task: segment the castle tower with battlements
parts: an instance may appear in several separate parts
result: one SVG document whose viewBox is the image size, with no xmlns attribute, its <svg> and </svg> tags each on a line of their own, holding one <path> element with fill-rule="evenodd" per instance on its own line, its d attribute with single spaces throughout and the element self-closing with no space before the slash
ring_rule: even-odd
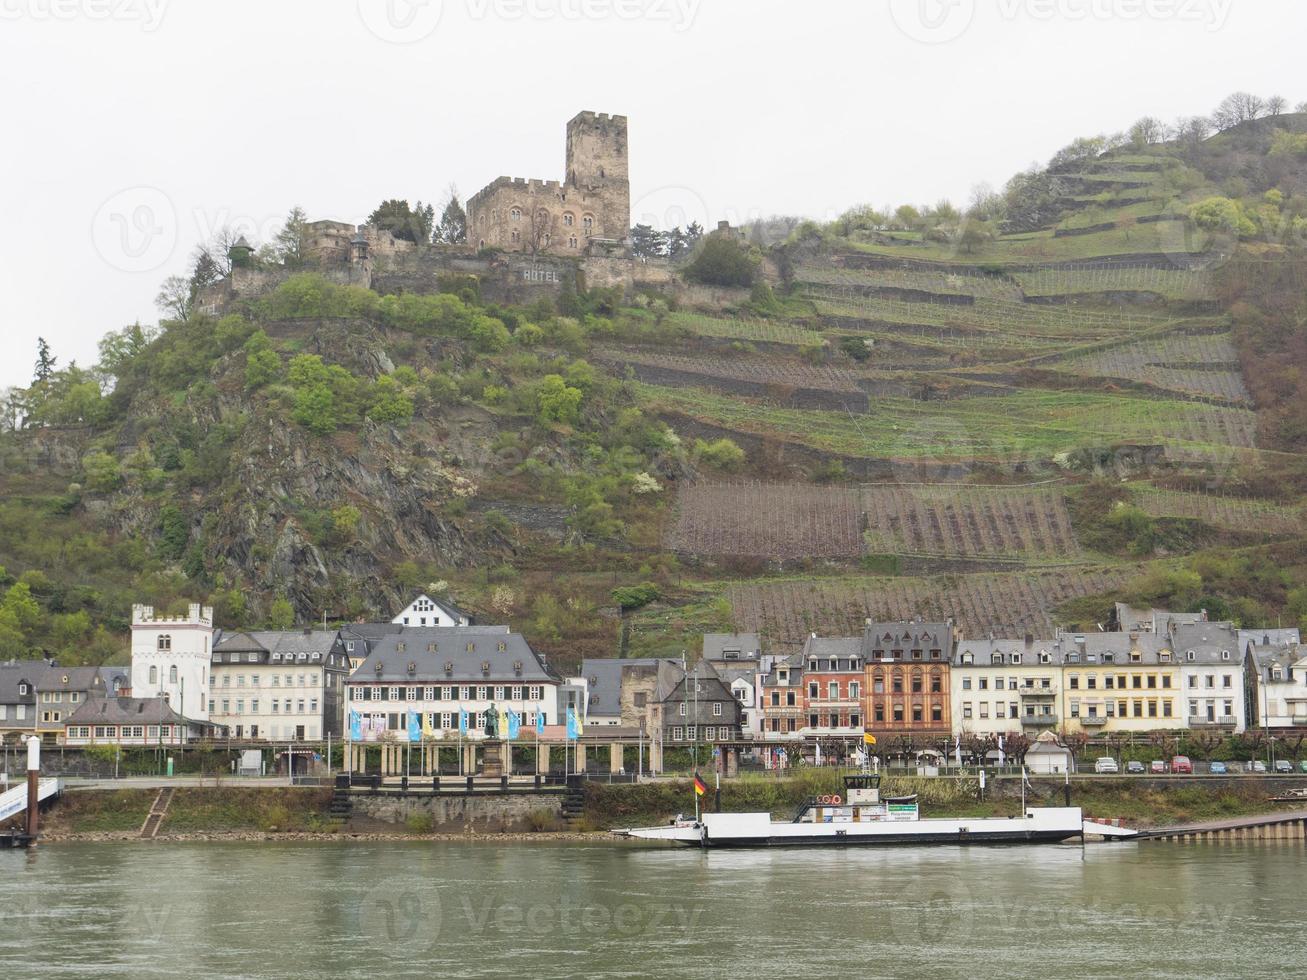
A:
<svg viewBox="0 0 1307 980">
<path fill-rule="evenodd" d="M 467 200 L 468 243 L 481 248 L 496 247 L 506 251 L 581 257 L 595 245 L 625 242 L 629 233 L 630 211 L 627 117 L 584 111 L 568 122 L 566 130 L 566 157 L 563 181 L 500 177 Z"/>
</svg>

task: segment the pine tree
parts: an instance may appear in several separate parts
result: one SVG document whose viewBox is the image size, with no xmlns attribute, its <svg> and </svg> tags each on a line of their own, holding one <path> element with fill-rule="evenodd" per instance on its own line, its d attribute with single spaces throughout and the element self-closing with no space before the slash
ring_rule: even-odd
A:
<svg viewBox="0 0 1307 980">
<path fill-rule="evenodd" d="M 290 267 L 296 267 L 303 261 L 306 235 L 307 216 L 303 209 L 297 206 L 292 208 L 282 229 L 275 234 L 273 243 L 274 253 L 278 261 Z"/>
<path fill-rule="evenodd" d="M 459 199 L 456 187 L 451 187 L 448 200 L 442 212 L 439 223 L 436 227 L 433 240 L 437 244 L 461 244 L 466 242 L 466 213 Z"/>
<path fill-rule="evenodd" d="M 35 368 L 34 382 L 42 384 L 50 381 L 54 372 L 57 362 L 56 358 L 52 354 L 49 346 L 43 337 L 38 337 L 38 357 Z"/>
</svg>

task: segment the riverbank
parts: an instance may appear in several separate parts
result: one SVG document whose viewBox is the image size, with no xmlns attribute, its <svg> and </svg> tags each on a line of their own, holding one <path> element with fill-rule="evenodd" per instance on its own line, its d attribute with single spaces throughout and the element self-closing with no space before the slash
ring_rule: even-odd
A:
<svg viewBox="0 0 1307 980">
<path fill-rule="evenodd" d="M 694 797 L 688 781 L 663 781 L 641 784 L 586 783 L 583 815 L 569 823 L 561 817 L 559 797 L 531 797 L 524 794 L 476 794 L 476 810 L 466 809 L 467 817 L 442 823 L 432 819 L 429 794 L 387 794 L 384 808 L 372 805 L 379 798 L 355 794 L 351 815 L 342 820 L 331 812 L 332 789 L 276 786 L 176 786 L 155 841 L 269 840 L 580 841 L 612 840 L 605 832 L 612 827 L 660 825 L 677 814 L 693 812 Z M 1092 817 L 1118 818 L 1138 830 L 1206 821 L 1273 814 L 1290 808 L 1267 800 L 1278 792 L 1276 781 L 1249 777 L 1224 782 L 1143 780 L 1129 776 L 1073 781 L 1070 802 Z M 69 791 L 43 816 L 42 842 L 141 840 L 141 830 L 160 794 L 156 788 Z M 923 817 L 1003 817 L 1021 812 L 1020 781 L 990 781 L 982 800 L 975 778 L 886 777 L 881 790 L 887 795 L 919 795 Z M 765 811 L 785 820 L 806 797 L 841 791 L 838 772 L 817 769 L 785 778 L 748 775 L 722 783 L 720 808 L 728 812 Z M 1060 780 L 1035 780 L 1026 788 L 1027 805 L 1063 806 L 1067 789 Z M 712 788 L 700 803 L 709 810 L 717 804 Z"/>
</svg>

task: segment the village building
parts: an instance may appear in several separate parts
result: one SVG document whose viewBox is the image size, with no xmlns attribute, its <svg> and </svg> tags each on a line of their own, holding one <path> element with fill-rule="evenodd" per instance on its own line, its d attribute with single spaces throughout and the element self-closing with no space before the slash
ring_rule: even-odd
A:
<svg viewBox="0 0 1307 980">
<path fill-rule="evenodd" d="M 703 635 L 702 648 L 702 658 L 717 667 L 740 664 L 758 664 L 762 655 L 760 637 L 755 633 L 709 633 Z"/>
<path fill-rule="evenodd" d="M 725 742 L 736 741 L 741 737 L 740 725 L 741 707 L 736 697 L 716 669 L 706 661 L 700 660 L 683 672 L 679 665 L 664 661 L 653 724 L 666 748 L 680 744 Z"/>
<path fill-rule="evenodd" d="M 94 698 L 113 698 L 126 693 L 130 687 L 129 676 L 125 668 L 110 668 L 90 666 L 64 667 L 51 665 L 43 672 L 36 686 L 36 733 L 43 738 L 57 739 L 63 735 L 66 722 L 81 705 Z"/>
<path fill-rule="evenodd" d="M 208 720 L 210 660 L 214 635 L 213 609 L 192 602 L 185 617 L 156 616 L 153 606 L 137 604 L 132 606 L 131 641 L 131 689 L 136 698 L 165 697 L 177 712 L 185 717 L 200 720 Z"/>
<path fill-rule="evenodd" d="M 950 673 L 954 733 L 986 736 L 1021 733 L 1036 737 L 1042 732 L 1057 728 L 1066 714 L 1061 702 L 1063 683 L 1061 656 L 1053 641 L 1026 636 L 1022 639 L 989 638 L 980 640 L 958 640 Z"/>
<path fill-rule="evenodd" d="M 434 599 L 425 593 L 418 596 L 404 609 L 391 620 L 392 625 L 421 628 L 434 627 L 464 627 L 473 625 L 473 618 L 447 599 Z"/>
<path fill-rule="evenodd" d="M 947 735 L 953 730 L 950 703 L 950 666 L 955 640 L 953 622 L 927 623 L 921 621 L 882 623 L 867 621 L 862 640 L 866 728 L 877 735 L 902 734 Z"/>
<path fill-rule="evenodd" d="M 812 633 L 805 642 L 801 656 L 803 667 L 805 724 L 801 727 L 804 735 L 816 737 L 853 737 L 860 740 L 864 732 L 864 709 L 863 690 L 864 678 L 863 639 L 859 637 L 824 638 Z"/>
<path fill-rule="evenodd" d="M 1245 721 L 1248 728 L 1307 728 L 1307 648 L 1298 643 L 1250 644 L 1246 653 Z"/>
<path fill-rule="evenodd" d="M 1055 654 L 1063 664 L 1065 716 L 1062 727 L 1066 731 L 1103 732 L 1143 732 L 1184 728 L 1180 666 L 1167 635 L 1146 631 L 1129 632 L 1065 633 L 1058 635 Z"/>
<path fill-rule="evenodd" d="M 1075 757 L 1071 750 L 1059 742 L 1054 734 L 1046 731 L 1037 736 L 1034 742 L 1026 751 L 1023 762 L 1025 767 L 1032 775 L 1067 775 L 1075 771 Z"/>
<path fill-rule="evenodd" d="M 772 661 L 769 669 L 760 673 L 758 682 L 761 707 L 761 725 L 764 737 L 770 740 L 801 738 L 801 730 L 805 723 L 804 682 L 803 654 L 796 654 L 788 658 L 778 658 Z"/>
<path fill-rule="evenodd" d="M 96 696 L 83 702 L 63 723 L 62 742 L 68 746 L 84 746 L 104 744 L 127 746 L 181 746 L 196 740 L 213 736 L 221 731 L 221 727 L 207 721 L 185 718 L 172 708 L 167 698 L 108 697 Z"/>
<path fill-rule="evenodd" d="M 291 631 L 252 631 L 227 634 L 215 645 L 212 655 L 212 686 L 207 707 L 209 718 L 225 726 L 232 738 L 283 741 L 319 740 L 343 734 L 344 681 L 349 675 L 349 658 L 339 631 L 306 629 Z"/>
<path fill-rule="evenodd" d="M 467 712 L 469 734 L 479 735 L 484 731 L 487 711 L 493 706 L 497 711 L 512 710 L 522 719 L 522 724 L 534 726 L 541 715 L 546 726 L 563 722 L 568 701 L 583 707 L 576 699 L 585 695 L 574 686 L 569 688 L 521 636 L 505 626 L 470 626 L 441 628 L 410 628 L 377 639 L 365 661 L 347 680 L 346 714 L 358 716 L 364 739 L 401 738 L 407 730 L 409 712 L 416 712 L 436 737 L 455 738 L 459 735 L 461 713 Z"/>
<path fill-rule="evenodd" d="M 1244 655 L 1239 646 L 1238 631 L 1229 623 L 1215 623 L 1204 620 L 1192 624 L 1171 626 L 1168 631 L 1169 644 L 1180 667 L 1180 684 L 1184 699 L 1184 726 L 1190 729 L 1232 732 L 1242 732 L 1246 726 L 1245 680 Z"/>
<path fill-rule="evenodd" d="M 12 736 L 29 735 L 35 733 L 37 714 L 37 682 L 54 663 L 46 660 L 0 662 L 0 741 Z"/>
</svg>

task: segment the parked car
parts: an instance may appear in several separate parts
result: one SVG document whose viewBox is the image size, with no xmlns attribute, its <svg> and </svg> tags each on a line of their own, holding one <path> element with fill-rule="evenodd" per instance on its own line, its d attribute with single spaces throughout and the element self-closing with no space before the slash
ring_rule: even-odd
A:
<svg viewBox="0 0 1307 980">
<path fill-rule="evenodd" d="M 1166 763 L 1162 760 L 1153 760 L 1150 764 L 1149 769 L 1151 774 L 1165 774 L 1167 771 Z"/>
<path fill-rule="evenodd" d="M 1114 758 L 1110 757 L 1099 757 L 1094 764 L 1094 772 L 1100 774 L 1118 774 L 1119 770 L 1118 766 Z"/>
<path fill-rule="evenodd" d="M 1274 768 L 1276 773 L 1293 773 L 1293 766 L 1291 761 L 1282 759 L 1276 761 Z"/>
<path fill-rule="evenodd" d="M 1214 761 L 1209 764 L 1209 773 L 1215 775 L 1225 775 L 1229 773 L 1225 763 L 1220 761 Z"/>
<path fill-rule="evenodd" d="M 1129 774 L 1141 774 L 1145 772 L 1145 767 L 1142 762 L 1132 760 L 1126 763 L 1126 772 Z"/>
<path fill-rule="evenodd" d="M 1302 760 L 1299 764 L 1299 771 L 1303 773 L 1307 773 L 1307 760 Z"/>
<path fill-rule="evenodd" d="M 1171 763 L 1171 772 L 1177 774 L 1193 774 L 1193 767 L 1189 757 L 1177 755 L 1172 758 Z"/>
<path fill-rule="evenodd" d="M 1265 763 L 1260 760 L 1253 760 L 1248 767 L 1249 772 L 1266 774 L 1267 770 Z"/>
</svg>

